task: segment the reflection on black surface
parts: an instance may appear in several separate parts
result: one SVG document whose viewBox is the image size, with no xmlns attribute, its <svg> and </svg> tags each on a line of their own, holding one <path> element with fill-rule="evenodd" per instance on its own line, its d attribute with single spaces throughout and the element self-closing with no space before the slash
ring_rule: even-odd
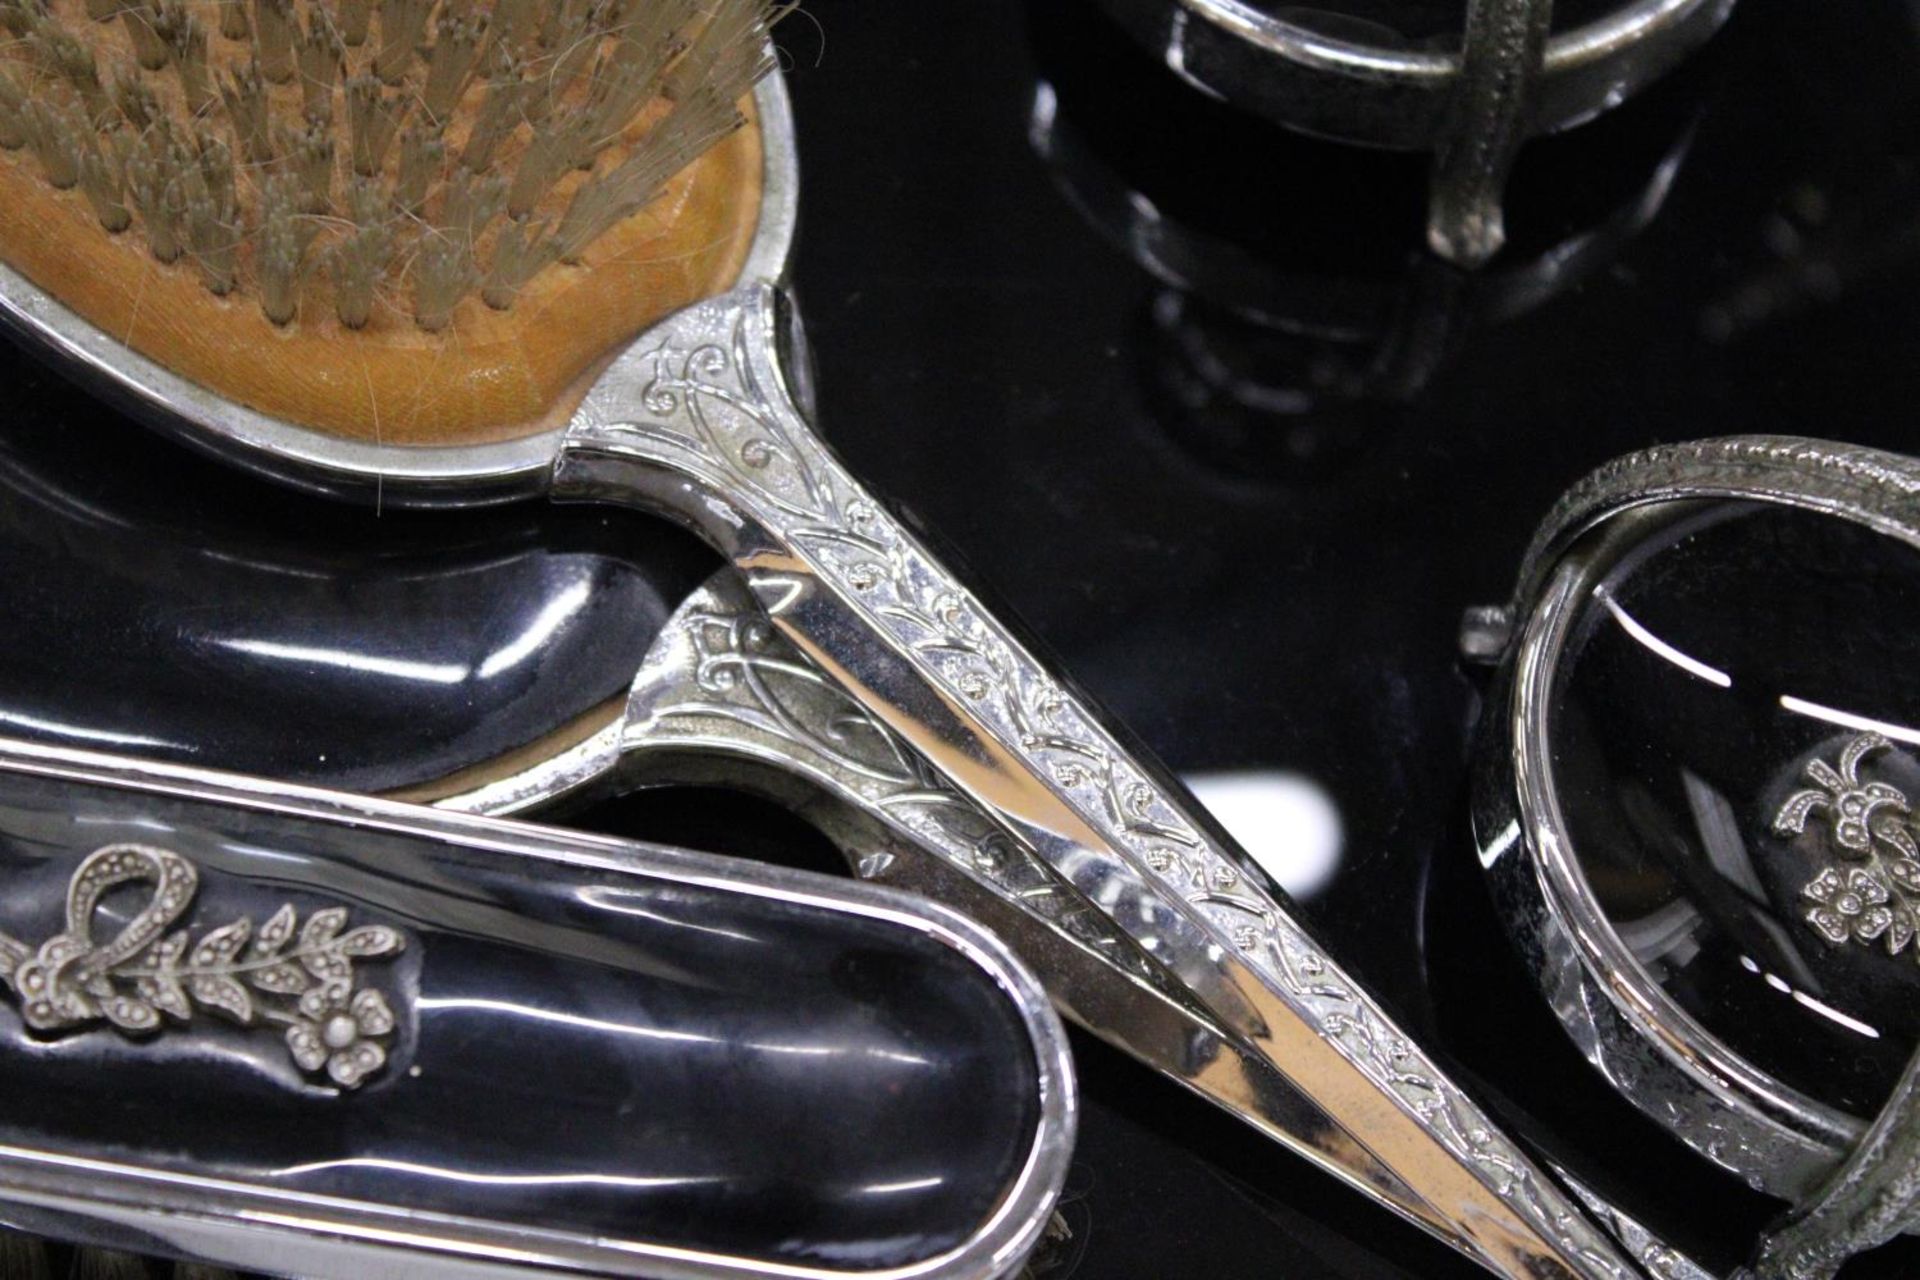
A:
<svg viewBox="0 0 1920 1280">
<path fill-rule="evenodd" d="M 1336 876 L 1343 852 L 1344 832 L 1340 812 L 1326 789 L 1305 775 L 1277 770 L 1248 769 L 1186 775 L 1182 780 L 1209 815 L 1229 833 L 1241 849 L 1295 900 L 1309 898 Z"/>
<path fill-rule="evenodd" d="M 1433 257 L 1426 248 L 1427 159 L 1303 138 L 1206 97 L 1135 47 L 1092 8 L 1078 0 L 1030 7 L 1041 77 L 1034 93 L 1028 133 L 1065 196 L 1096 230 L 1167 286 L 1140 325 L 1136 367 L 1165 427 L 1199 458 L 1226 474 L 1323 477 L 1403 419 L 1402 411 L 1478 330 L 1510 322 L 1604 268 L 1656 215 L 1680 167 L 1698 105 L 1697 87 L 1683 78 L 1593 125 L 1530 146 L 1512 181 L 1509 248 L 1488 272 L 1465 273 Z M 1286 17 L 1309 24 L 1331 17 L 1336 6 L 1290 6 Z M 1458 36 L 1464 9 L 1442 3 L 1433 17 Z M 1397 19 L 1413 19 L 1419 6 L 1391 6 Z"/>
<path fill-rule="evenodd" d="M 1920 607 L 1920 553 L 1849 522 L 1781 508 L 1721 506 L 1675 524 L 1611 572 L 1574 628 L 1550 714 L 1553 784 L 1565 811 L 1572 846 L 1604 911 L 1658 982 L 1699 1022 L 1750 1062 L 1819 1100 L 1865 1118 L 1874 1114 L 1920 1040 L 1920 976 L 1910 930 L 1898 921 L 1836 945 L 1809 925 L 1812 882 L 1831 863 L 1844 875 L 1855 863 L 1831 842 L 1854 787 L 1900 787 L 1899 795 L 1920 794 L 1920 767 L 1901 749 L 1870 753 L 1847 779 L 1832 768 L 1864 725 L 1878 725 L 1913 742 L 1920 701 L 1912 684 Z M 1865 904 L 1843 893 L 1836 906 L 1858 934 L 1870 931 Z M 1796 794 L 1805 831 L 1797 835 L 1779 820 Z"/>
<path fill-rule="evenodd" d="M 649 520 L 535 506 L 472 513 L 375 511 L 295 495 L 238 476 L 123 423 L 62 424 L 57 408 L 79 394 L 50 382 L 48 416 L 12 423 L 0 439 L 0 592 L 11 604 L 0 640 L 0 731 L 64 745 L 128 750 L 151 756 L 371 792 L 422 786 L 556 735 L 572 734 L 626 689 L 657 626 L 708 569 L 711 558 L 677 530 Z"/>
<path fill-rule="evenodd" d="M 191 857 L 203 871 L 190 925 L 197 932 L 245 915 L 263 920 L 280 903 L 349 906 L 354 923 L 385 922 L 406 932 L 406 950 L 366 978 L 388 993 L 399 1023 L 388 1066 L 349 1095 L 295 1069 L 276 1030 L 201 1018 L 141 1040 L 98 1026 L 47 1038 L 24 1031 L 12 1000 L 0 1005 L 0 1078 L 7 1143 L 263 1185 L 581 1234 L 862 1270 L 909 1265 L 957 1247 L 987 1219 L 1029 1156 L 1039 1108 L 1028 1036 L 1001 989 L 952 948 L 886 922 L 697 884 L 464 852 L 405 836 L 233 813 L 214 806 L 19 780 L 0 807 L 0 869 L 9 888 L 1 929 L 32 939 L 58 928 L 65 886 L 82 852 L 132 836 Z"/>
</svg>

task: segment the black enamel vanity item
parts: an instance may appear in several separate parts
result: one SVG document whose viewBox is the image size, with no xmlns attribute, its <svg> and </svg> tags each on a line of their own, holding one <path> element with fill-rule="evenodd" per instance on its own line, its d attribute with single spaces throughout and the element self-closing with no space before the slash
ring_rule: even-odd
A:
<svg viewBox="0 0 1920 1280">
<path fill-rule="evenodd" d="M 9 741 L 0 748 L 0 1145 L 0 1221 L 44 1235 L 276 1274 L 538 1275 L 991 1277 L 1014 1270 L 1044 1231 L 1070 1155 L 1076 1103 L 1062 1032 L 1040 989 L 994 937 L 949 912 L 866 886 L 650 846 Z"/>
</svg>

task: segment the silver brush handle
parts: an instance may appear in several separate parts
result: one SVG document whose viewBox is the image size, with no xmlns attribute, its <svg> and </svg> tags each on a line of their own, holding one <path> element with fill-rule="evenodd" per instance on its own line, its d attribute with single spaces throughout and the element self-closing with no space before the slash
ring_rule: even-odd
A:
<svg viewBox="0 0 1920 1280">
<path fill-rule="evenodd" d="M 693 526 L 730 557 L 781 636 L 924 760 L 948 787 L 973 800 L 1167 972 L 1238 1050 L 1228 1054 L 1142 1054 L 1193 1088 L 1241 1113 L 1266 1110 L 1264 1130 L 1505 1277 L 1623 1280 L 1643 1274 L 1297 923 L 1281 895 L 1225 838 L 1195 819 L 1179 783 L 1123 747 L 1090 706 L 1046 669 L 836 459 L 803 417 L 805 358 L 797 321 L 779 289 L 756 283 L 681 311 L 634 344 L 601 379 L 576 414 L 554 468 L 554 497 L 647 506 Z M 1262 1061 L 1315 1105 L 1308 1109 L 1266 1108 L 1241 1059 Z"/>
</svg>

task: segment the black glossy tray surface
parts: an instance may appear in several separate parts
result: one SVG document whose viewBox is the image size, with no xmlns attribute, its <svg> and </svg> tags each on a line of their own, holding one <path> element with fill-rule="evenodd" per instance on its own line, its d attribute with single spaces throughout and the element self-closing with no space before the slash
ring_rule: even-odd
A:
<svg viewBox="0 0 1920 1280">
<path fill-rule="evenodd" d="M 1461 609 L 1505 597 L 1530 530 L 1565 485 L 1610 456 L 1656 441 L 1737 432 L 1797 433 L 1920 449 L 1920 36 L 1908 5 L 1770 5 L 1746 0 L 1709 53 L 1658 91 L 1596 125 L 1536 146 L 1521 160 L 1509 254 L 1477 278 L 1445 271 L 1419 254 L 1422 161 L 1347 151 L 1274 132 L 1183 96 L 1163 71 L 1133 55 L 1083 4 L 1037 0 L 935 6 L 816 0 L 784 33 L 802 147 L 803 224 L 796 270 L 828 435 L 875 488 L 902 501 L 1059 654 L 1065 668 L 1180 772 L 1254 772 L 1288 801 L 1268 826 L 1338 852 L 1332 877 L 1301 907 L 1416 1030 L 1436 1038 L 1528 1130 L 1632 1190 L 1655 1190 L 1709 1257 L 1769 1213 L 1598 1089 L 1513 966 L 1483 892 L 1465 828 L 1468 744 L 1477 684 L 1453 651 Z M 234 666 L 181 672 L 240 632 L 234 583 L 278 573 L 288 557 L 319 576 L 284 582 L 280 617 L 296 605 L 356 643 L 404 654 L 421 632 L 373 564 L 381 556 L 434 577 L 453 556 L 472 571 L 458 586 L 422 588 L 451 647 L 430 661 L 485 664 L 538 609 L 586 581 L 632 602 L 643 634 L 569 622 L 554 661 L 514 669 L 500 688 L 505 713 L 533 725 L 616 692 L 661 610 L 709 563 L 675 534 L 597 512 L 515 511 L 457 521 L 387 512 L 374 522 L 226 475 L 113 419 L 11 352 L 8 450 L 59 473 L 57 505 L 84 527 L 96 508 L 131 509 L 119 560 L 79 533 L 58 534 L 10 494 L 0 573 L 14 594 L 10 616 L 65 618 L 10 642 L 32 656 L 17 689 L 67 689 L 74 699 L 28 712 L 61 737 L 62 714 L 81 708 L 81 729 L 175 742 L 189 756 L 219 716 L 268 714 Z M 1077 1041 L 1088 1105 L 1067 1213 L 1077 1277 L 1465 1276 L 1477 1273 L 1101 1046 Z M 307 661 L 306 716 L 281 713 L 291 769 L 324 776 L 330 716 L 359 716 L 361 780 L 418 767 L 422 750 L 487 752 L 459 721 L 449 688 L 346 701 Z M 1237 279 L 1278 324 L 1248 325 L 1170 288 L 1117 249 L 1109 196 L 1131 190 L 1168 219 L 1203 229 L 1239 263 Z M 608 829 L 743 853 L 789 850 L 797 838 L 781 815 L 711 796 L 643 797 L 578 816 Z M 164 558 L 137 550 L 143 537 L 215 546 L 219 569 L 182 561 L 172 585 L 134 590 Z M 1031 144 L 1038 102 L 1099 165 L 1049 166 Z M 225 709 L 158 713 L 165 690 L 213 689 Z"/>
</svg>

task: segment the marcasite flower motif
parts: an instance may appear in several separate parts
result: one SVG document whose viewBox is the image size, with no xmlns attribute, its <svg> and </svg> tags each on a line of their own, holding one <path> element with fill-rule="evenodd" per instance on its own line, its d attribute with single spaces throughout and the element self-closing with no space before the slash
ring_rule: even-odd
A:
<svg viewBox="0 0 1920 1280">
<path fill-rule="evenodd" d="M 1878 733 L 1867 733 L 1853 739 L 1843 750 L 1836 768 L 1817 758 L 1806 765 L 1805 774 L 1819 789 L 1800 791 L 1789 797 L 1773 820 L 1778 834 L 1801 834 L 1811 813 L 1826 811 L 1842 856 L 1865 857 L 1870 853 L 1874 836 L 1884 839 L 1910 859 L 1920 860 L 1920 846 L 1899 819 L 1910 812 L 1909 800 L 1897 788 L 1882 782 L 1861 782 L 1858 769 L 1867 756 L 1892 747 L 1889 739 Z"/>
<path fill-rule="evenodd" d="M 1889 954 L 1898 955 L 1920 935 L 1920 849 L 1906 821 L 1912 811 L 1906 794 L 1888 783 L 1860 779 L 1860 766 L 1867 757 L 1893 745 L 1882 734 L 1867 732 L 1848 742 L 1834 766 L 1816 758 L 1806 766 L 1805 775 L 1818 787 L 1790 795 L 1774 818 L 1773 829 L 1781 835 L 1803 835 L 1812 814 L 1825 813 L 1831 826 L 1832 852 L 1846 861 L 1825 867 L 1802 888 L 1805 921 L 1834 945 L 1882 941 Z"/>
<path fill-rule="evenodd" d="M 104 1020 L 128 1036 L 147 1037 L 205 1010 L 242 1026 L 283 1025 L 289 1050 L 303 1070 L 326 1072 L 342 1089 L 352 1089 L 387 1063 L 387 1049 L 375 1039 L 392 1035 L 397 1022 L 387 1001 L 377 989 L 355 989 L 355 962 L 397 954 L 405 944 L 398 930 L 379 924 L 346 929 L 348 910 L 337 906 L 314 911 L 302 925 L 293 905 L 283 905 L 262 925 L 245 916 L 195 937 L 189 929 L 173 929 L 197 893 L 198 871 L 190 861 L 171 851 L 132 843 L 101 847 L 81 862 L 69 884 L 65 930 L 35 947 L 0 932 L 0 980 L 12 986 L 20 999 L 22 1020 L 35 1031 L 56 1034 Z M 144 885 L 151 895 L 111 940 L 95 938 L 96 912 L 104 895 L 121 885 Z"/>
<path fill-rule="evenodd" d="M 378 990 L 366 989 L 354 993 L 350 999 L 342 999 L 336 987 L 314 989 L 324 997 L 316 1002 L 303 998 L 299 1007 L 303 1016 L 287 1028 L 286 1039 L 294 1060 L 305 1070 L 318 1071 L 324 1066 L 329 1076 L 342 1088 L 353 1088 L 384 1065 L 388 1057 L 385 1047 L 373 1038 L 389 1036 L 397 1025 L 388 1003 Z"/>
<path fill-rule="evenodd" d="M 1920 895 L 1920 862 L 1908 858 L 1884 859 L 1884 866 L 1894 884 L 1900 889 L 1911 895 Z"/>
<path fill-rule="evenodd" d="M 1815 904 L 1806 911 L 1805 919 L 1834 944 L 1844 943 L 1850 938 L 1865 944 L 1885 935 L 1888 952 L 1897 955 L 1915 935 L 1914 919 L 1903 905 L 1890 905 L 1892 894 L 1889 885 L 1874 872 L 1853 866 L 1844 872 L 1829 866 L 1802 890 L 1804 896 Z"/>
</svg>

